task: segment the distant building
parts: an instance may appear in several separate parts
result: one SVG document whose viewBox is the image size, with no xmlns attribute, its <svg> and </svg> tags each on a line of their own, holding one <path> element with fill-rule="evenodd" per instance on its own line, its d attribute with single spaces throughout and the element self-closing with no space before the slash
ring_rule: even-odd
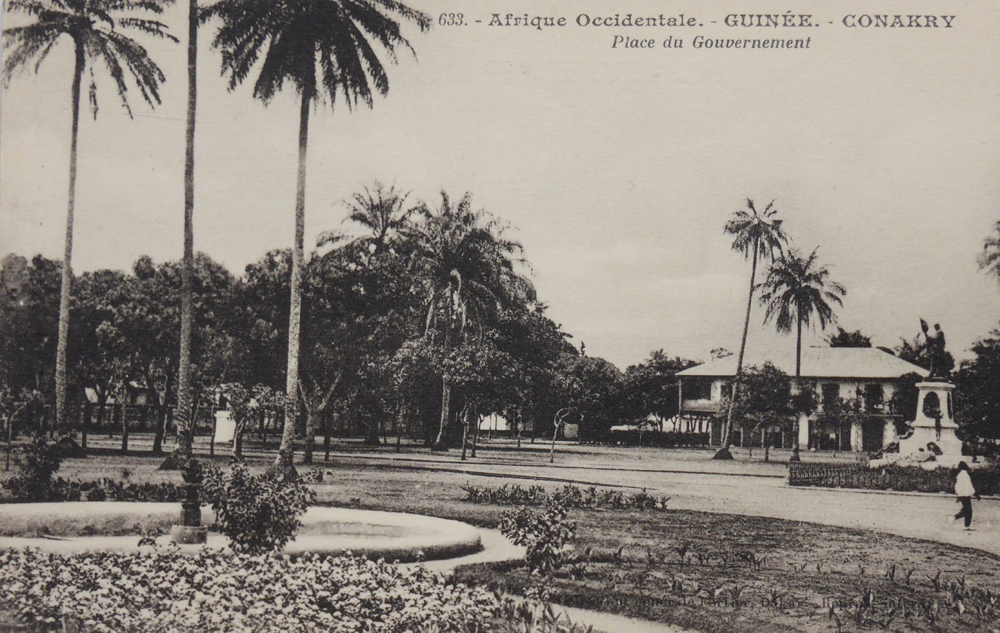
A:
<svg viewBox="0 0 1000 633">
<path fill-rule="evenodd" d="M 887 406 L 895 391 L 897 379 L 910 373 L 928 377 L 929 371 L 877 348 L 847 348 L 811 347 L 802 350 L 800 383 L 813 384 L 819 400 L 818 411 L 806 419 L 800 420 L 799 443 L 802 448 L 875 451 L 896 440 L 895 426 Z M 721 444 L 721 423 L 717 420 L 723 398 L 731 394 L 731 384 L 736 372 L 737 356 L 731 355 L 679 372 L 679 425 L 709 430 L 712 444 Z M 849 400 L 860 397 L 871 416 L 866 424 L 855 423 L 850 429 L 831 429 L 818 423 L 822 418 L 823 406 L 839 399 Z M 769 362 L 792 378 L 793 391 L 798 389 L 795 378 L 795 358 L 794 353 L 770 358 L 744 358 L 744 367 L 759 366 Z M 791 447 L 791 437 L 779 437 L 780 445 Z"/>
</svg>

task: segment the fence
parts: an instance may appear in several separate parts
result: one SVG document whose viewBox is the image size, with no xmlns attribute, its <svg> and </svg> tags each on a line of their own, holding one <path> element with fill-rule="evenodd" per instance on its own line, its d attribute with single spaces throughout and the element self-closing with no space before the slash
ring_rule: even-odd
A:
<svg viewBox="0 0 1000 633">
<path fill-rule="evenodd" d="M 880 488 L 885 476 L 883 471 L 863 468 L 858 464 L 811 464 L 792 462 L 789 465 L 789 484 L 793 486 L 813 486 L 855 488 Z"/>
<path fill-rule="evenodd" d="M 793 486 L 814 486 L 882 490 L 951 493 L 954 488 L 955 475 L 953 469 L 946 467 L 927 469 L 917 466 L 890 465 L 879 468 L 869 468 L 859 464 L 807 464 L 789 463 L 789 484 Z M 982 495 L 1000 495 L 1000 463 L 974 465 L 971 475 L 974 487 Z"/>
</svg>

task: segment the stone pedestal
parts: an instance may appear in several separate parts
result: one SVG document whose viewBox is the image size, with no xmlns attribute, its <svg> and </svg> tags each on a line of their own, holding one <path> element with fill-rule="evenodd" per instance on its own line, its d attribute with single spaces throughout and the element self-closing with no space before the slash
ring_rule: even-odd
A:
<svg viewBox="0 0 1000 633">
<path fill-rule="evenodd" d="M 916 416 L 911 425 L 912 431 L 899 440 L 899 458 L 917 461 L 929 460 L 929 456 L 934 455 L 936 464 L 952 466 L 962 460 L 962 441 L 954 434 L 958 426 L 954 421 L 953 384 L 943 379 L 930 379 L 916 385 L 919 391 Z"/>
<path fill-rule="evenodd" d="M 180 544 L 202 544 L 207 542 L 207 528 L 201 525 L 201 518 L 199 492 L 200 485 L 203 479 L 203 471 L 196 459 L 190 459 L 185 465 L 183 473 L 183 481 L 184 497 L 182 503 L 181 524 L 172 527 L 171 534 L 173 542 Z"/>
<path fill-rule="evenodd" d="M 808 415 L 804 414 L 800 414 L 798 422 L 798 443 L 800 450 L 808 450 L 810 446 L 810 421 Z"/>
</svg>

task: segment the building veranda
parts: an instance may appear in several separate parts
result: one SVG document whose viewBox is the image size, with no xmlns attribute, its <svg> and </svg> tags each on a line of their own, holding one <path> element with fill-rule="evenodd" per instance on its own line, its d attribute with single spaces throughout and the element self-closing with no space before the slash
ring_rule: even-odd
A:
<svg viewBox="0 0 1000 633">
<path fill-rule="evenodd" d="M 808 384 L 817 396 L 816 410 L 799 418 L 799 446 L 804 449 L 831 450 L 877 451 L 898 441 L 896 422 L 901 418 L 891 411 L 889 404 L 899 387 L 900 379 L 909 374 L 927 378 L 929 371 L 878 348 L 851 348 L 811 347 L 802 350 L 800 378 L 795 379 L 795 354 L 783 355 L 774 353 L 755 355 L 748 353 L 743 367 L 762 366 L 767 361 L 791 377 L 793 394 Z M 678 372 L 679 426 L 696 428 L 709 432 L 712 446 L 720 444 L 725 413 L 722 409 L 723 402 L 731 395 L 737 360 L 735 356 L 727 356 Z M 775 427 L 769 435 L 775 446 L 791 448 L 793 434 L 786 428 Z M 854 406 L 860 415 L 853 416 L 848 424 L 834 420 L 833 411 L 846 406 Z M 734 430 L 735 445 L 759 445 L 760 437 L 751 438 L 743 430 Z"/>
</svg>

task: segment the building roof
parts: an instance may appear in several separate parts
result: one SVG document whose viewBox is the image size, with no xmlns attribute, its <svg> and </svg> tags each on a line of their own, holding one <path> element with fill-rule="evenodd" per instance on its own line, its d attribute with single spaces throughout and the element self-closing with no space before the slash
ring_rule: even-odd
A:
<svg viewBox="0 0 1000 633">
<path fill-rule="evenodd" d="M 806 378 L 881 379 L 894 379 L 909 373 L 915 373 L 927 378 L 929 371 L 877 348 L 848 348 L 810 347 L 802 350 L 801 375 Z M 732 355 L 693 367 L 678 373 L 679 377 L 731 377 L 735 375 L 737 356 Z M 744 366 L 760 366 L 769 361 L 779 369 L 790 376 L 795 376 L 795 354 L 793 349 L 790 353 L 777 353 L 757 358 L 747 356 L 744 360 Z"/>
</svg>

